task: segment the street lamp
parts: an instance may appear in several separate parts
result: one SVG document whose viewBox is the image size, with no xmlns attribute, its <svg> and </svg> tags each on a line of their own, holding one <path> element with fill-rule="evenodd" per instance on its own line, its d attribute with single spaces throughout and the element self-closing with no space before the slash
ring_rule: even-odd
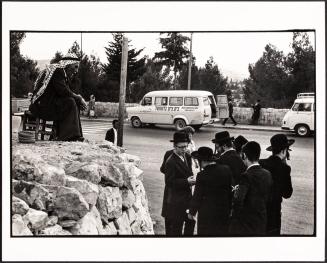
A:
<svg viewBox="0 0 327 263">
<path fill-rule="evenodd" d="M 190 44 L 190 54 L 189 63 L 188 78 L 188 90 L 192 89 L 191 88 L 191 76 L 192 60 L 192 39 L 193 33 L 191 33 Z"/>
</svg>

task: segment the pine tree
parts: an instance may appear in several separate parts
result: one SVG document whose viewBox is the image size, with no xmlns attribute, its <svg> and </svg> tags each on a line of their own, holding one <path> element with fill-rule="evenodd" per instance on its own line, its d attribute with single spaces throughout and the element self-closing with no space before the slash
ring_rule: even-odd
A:
<svg viewBox="0 0 327 263">
<path fill-rule="evenodd" d="M 121 68 L 122 46 L 123 33 L 114 33 L 113 36 L 113 41 L 109 42 L 107 47 L 105 47 L 108 63 L 102 65 L 102 68 L 106 76 L 102 85 L 103 90 L 107 85 L 109 99 L 116 102 L 119 100 L 120 76 Z M 130 84 L 135 81 L 144 74 L 145 70 L 145 57 L 138 59 L 137 58 L 144 49 L 137 50 L 134 48 L 129 48 L 128 53 L 127 71 L 126 92 L 126 101 L 131 101 L 131 89 Z"/>
</svg>

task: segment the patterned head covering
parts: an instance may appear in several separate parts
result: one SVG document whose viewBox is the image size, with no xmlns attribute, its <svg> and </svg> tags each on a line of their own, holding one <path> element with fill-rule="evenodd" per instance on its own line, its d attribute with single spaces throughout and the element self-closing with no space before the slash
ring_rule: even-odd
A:
<svg viewBox="0 0 327 263">
<path fill-rule="evenodd" d="M 36 102 L 36 100 L 40 98 L 45 91 L 56 69 L 59 68 L 65 69 L 68 65 L 76 64 L 80 62 L 80 61 L 76 55 L 72 53 L 67 53 L 58 63 L 47 65 L 45 69 L 41 71 L 36 80 L 34 86 L 33 97 L 32 95 L 31 102 L 32 104 Z"/>
</svg>

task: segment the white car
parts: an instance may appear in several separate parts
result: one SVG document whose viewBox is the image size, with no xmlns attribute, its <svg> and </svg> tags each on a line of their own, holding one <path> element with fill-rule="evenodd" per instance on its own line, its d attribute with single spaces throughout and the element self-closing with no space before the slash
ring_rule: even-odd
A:
<svg viewBox="0 0 327 263">
<path fill-rule="evenodd" d="M 282 121 L 282 129 L 287 130 L 295 131 L 297 135 L 302 137 L 307 136 L 315 130 L 315 93 L 299 93 L 296 98 L 292 107 L 285 115 Z"/>
</svg>

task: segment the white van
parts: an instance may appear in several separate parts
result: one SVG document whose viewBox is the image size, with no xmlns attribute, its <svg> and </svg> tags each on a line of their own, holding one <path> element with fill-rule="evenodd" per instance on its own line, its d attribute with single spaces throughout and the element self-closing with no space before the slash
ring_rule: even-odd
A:
<svg viewBox="0 0 327 263">
<path fill-rule="evenodd" d="M 315 130 L 314 118 L 315 114 L 315 93 L 299 93 L 296 98 L 292 107 L 285 115 L 282 121 L 282 129 L 295 131 L 298 135 L 303 137 L 308 135 Z"/>
<path fill-rule="evenodd" d="M 187 125 L 191 126 L 198 130 L 203 126 L 217 120 L 217 111 L 219 114 L 219 108 L 218 108 L 213 94 L 207 91 L 195 90 L 162 90 L 160 91 L 153 91 L 146 94 L 143 98 L 138 106 L 134 107 L 130 107 L 126 109 L 129 118 L 133 127 L 138 128 L 145 124 L 172 124 L 176 126 L 177 131 Z M 227 103 L 224 107 L 228 107 Z M 225 118 L 226 116 L 221 116 Z"/>
</svg>

